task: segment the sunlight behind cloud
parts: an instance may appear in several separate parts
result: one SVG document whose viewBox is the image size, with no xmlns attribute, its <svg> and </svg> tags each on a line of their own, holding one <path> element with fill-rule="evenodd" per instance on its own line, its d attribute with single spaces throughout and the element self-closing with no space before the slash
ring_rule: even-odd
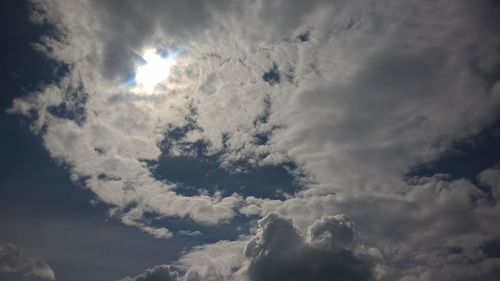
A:
<svg viewBox="0 0 500 281">
<path fill-rule="evenodd" d="M 174 56 L 163 57 L 157 53 L 155 49 L 149 49 L 144 52 L 142 58 L 144 59 L 145 63 L 141 65 L 136 69 L 136 73 L 135 80 L 139 88 L 145 92 L 150 93 L 153 91 L 157 84 L 167 79 L 170 73 L 170 69 L 175 62 Z"/>
</svg>

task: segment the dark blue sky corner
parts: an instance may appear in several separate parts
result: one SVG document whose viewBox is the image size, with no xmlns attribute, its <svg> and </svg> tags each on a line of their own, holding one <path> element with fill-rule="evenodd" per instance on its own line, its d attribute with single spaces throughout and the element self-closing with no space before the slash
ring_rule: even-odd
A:
<svg viewBox="0 0 500 281">
<path fill-rule="evenodd" d="M 0 68 L 3 85 L 3 89 L 1 97 L 0 96 L 2 113 L 10 106 L 12 101 L 15 97 L 24 96 L 39 88 L 39 85 L 44 84 L 54 83 L 63 77 L 69 70 L 69 66 L 53 60 L 35 49 L 34 44 L 38 42 L 42 36 L 57 36 L 58 32 L 55 27 L 47 23 L 34 24 L 30 19 L 30 9 L 26 1 L 18 1 L 8 0 L 2 2 L 1 32 L 3 37 L 2 50 L 6 55 L 1 56 L 1 60 Z"/>
</svg>

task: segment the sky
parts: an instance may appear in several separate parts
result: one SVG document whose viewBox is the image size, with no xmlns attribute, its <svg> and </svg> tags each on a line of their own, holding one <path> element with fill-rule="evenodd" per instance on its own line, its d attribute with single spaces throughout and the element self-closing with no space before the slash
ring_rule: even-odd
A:
<svg viewBox="0 0 500 281">
<path fill-rule="evenodd" d="M 123 281 L 446 281 L 498 280 L 500 273 L 500 71 L 500 6 L 498 1 L 315 0 L 310 1 L 154 0 L 35 0 L 25 1 L 1 0 L 0 190 L 0 280 Z"/>
</svg>

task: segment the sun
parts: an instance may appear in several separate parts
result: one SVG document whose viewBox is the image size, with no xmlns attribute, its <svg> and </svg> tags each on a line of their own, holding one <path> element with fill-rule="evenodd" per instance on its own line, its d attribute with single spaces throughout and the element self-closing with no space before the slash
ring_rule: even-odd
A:
<svg viewBox="0 0 500 281">
<path fill-rule="evenodd" d="M 169 76 L 171 67 L 175 64 L 175 56 L 170 55 L 166 57 L 159 55 L 155 49 L 147 49 L 143 54 L 144 64 L 139 65 L 136 70 L 135 82 L 139 88 L 148 93 L 152 93 L 158 83 L 166 80 Z"/>
</svg>

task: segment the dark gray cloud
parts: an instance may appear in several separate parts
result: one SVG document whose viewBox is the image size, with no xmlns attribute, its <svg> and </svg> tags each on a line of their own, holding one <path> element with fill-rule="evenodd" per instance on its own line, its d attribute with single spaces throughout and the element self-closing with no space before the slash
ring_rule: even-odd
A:
<svg viewBox="0 0 500 281">
<path fill-rule="evenodd" d="M 324 281 L 331 280 L 354 281 L 369 280 L 373 279 L 369 263 L 355 256 L 351 249 L 353 234 L 352 223 L 344 216 L 324 217 L 310 226 L 308 240 L 304 239 L 289 219 L 276 214 L 271 213 L 259 221 L 259 229 L 256 236 L 247 245 L 245 249 L 245 257 L 250 260 L 246 274 L 253 281 L 302 281 L 313 280 Z"/>
<path fill-rule="evenodd" d="M 27 255 L 16 246 L 10 243 L 3 244 L 0 244 L 0 278 L 8 278 L 7 274 L 16 275 L 18 274 L 27 276 L 30 278 L 39 278 L 45 280 L 56 280 L 55 275 L 51 267 L 41 258 Z"/>
</svg>

